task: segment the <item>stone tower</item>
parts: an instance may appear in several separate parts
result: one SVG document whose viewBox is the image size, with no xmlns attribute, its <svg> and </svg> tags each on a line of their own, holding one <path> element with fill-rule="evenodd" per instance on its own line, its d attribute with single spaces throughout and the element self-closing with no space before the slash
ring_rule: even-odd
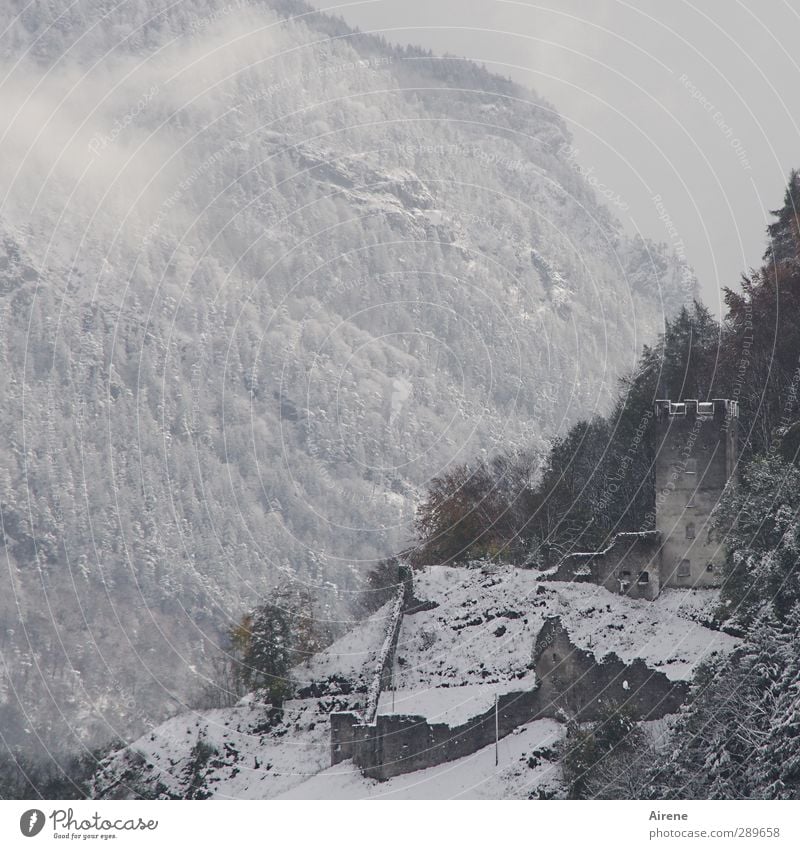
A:
<svg viewBox="0 0 800 849">
<path fill-rule="evenodd" d="M 735 472 L 737 456 L 738 406 L 736 401 L 715 398 L 712 402 L 656 400 L 655 457 L 656 528 L 661 536 L 660 582 L 662 587 L 700 587 L 717 586 L 721 583 L 724 546 L 711 529 L 711 512 L 718 503 L 727 484 Z"/>
</svg>

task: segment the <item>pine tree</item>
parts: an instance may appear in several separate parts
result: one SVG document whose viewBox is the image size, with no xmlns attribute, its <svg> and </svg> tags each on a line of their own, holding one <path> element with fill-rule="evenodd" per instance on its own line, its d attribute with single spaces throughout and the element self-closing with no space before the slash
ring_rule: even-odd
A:
<svg viewBox="0 0 800 849">
<path fill-rule="evenodd" d="M 770 609 L 779 620 L 785 620 L 800 599 L 800 574 L 797 567 L 800 548 L 800 470 L 779 455 L 755 458 L 743 468 L 739 488 L 730 491 L 720 507 L 718 525 L 724 529 L 728 555 L 725 570 L 723 597 L 731 614 L 747 626 L 764 607 Z"/>
<path fill-rule="evenodd" d="M 266 603 L 255 611 L 244 660 L 245 676 L 250 687 L 264 690 L 269 700 L 276 705 L 280 705 L 291 692 L 291 683 L 289 677 L 291 665 L 291 647 L 292 633 L 289 619 L 284 608 L 272 603 Z"/>
<path fill-rule="evenodd" d="M 789 182 L 784 197 L 784 204 L 782 208 L 771 212 L 777 219 L 768 226 L 769 246 L 764 256 L 765 261 L 771 266 L 790 265 L 796 269 L 800 258 L 800 172 L 793 170 L 790 175 Z"/>
</svg>

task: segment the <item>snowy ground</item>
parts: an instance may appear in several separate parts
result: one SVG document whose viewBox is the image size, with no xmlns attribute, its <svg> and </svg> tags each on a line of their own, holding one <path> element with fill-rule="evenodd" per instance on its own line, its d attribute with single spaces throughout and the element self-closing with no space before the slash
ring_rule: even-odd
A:
<svg viewBox="0 0 800 849">
<path fill-rule="evenodd" d="M 525 798 L 555 786 L 558 772 L 546 755 L 564 730 L 550 719 L 527 724 L 500 742 L 500 768 L 495 769 L 493 746 L 451 763 L 379 783 L 365 778 L 348 762 L 330 768 L 329 711 L 362 706 L 392 607 L 391 603 L 294 672 L 300 687 L 316 684 L 314 696 L 288 702 L 280 721 L 255 703 L 172 718 L 111 759 L 98 785 L 110 795 L 134 796 L 142 792 L 181 797 L 194 793 L 214 798 Z M 486 711 L 500 692 L 533 689 L 532 651 L 539 630 L 547 616 L 560 616 L 574 643 L 600 659 L 611 651 L 628 663 L 637 657 L 674 679 L 689 679 L 699 662 L 716 652 L 730 652 L 738 642 L 734 637 L 703 626 L 719 594 L 710 590 L 667 590 L 654 602 L 624 598 L 590 584 L 572 584 L 542 580 L 537 572 L 506 567 L 485 575 L 476 569 L 434 567 L 415 575 L 414 597 L 437 605 L 403 618 L 394 671 L 397 690 L 382 693 L 378 711 L 413 714 L 456 726 Z"/>
<path fill-rule="evenodd" d="M 384 692 L 378 709 L 382 713 L 411 713 L 454 726 L 485 711 L 493 702 L 496 693 L 531 689 L 536 683 L 530 667 L 535 639 L 547 616 L 559 615 L 575 645 L 594 654 L 600 660 L 611 651 L 628 663 L 637 657 L 674 680 L 688 680 L 699 662 L 717 652 L 728 653 L 737 643 L 736 638 L 700 625 L 717 602 L 717 590 L 667 590 L 654 602 L 618 596 L 590 583 L 543 582 L 536 571 L 502 568 L 486 576 L 472 569 L 433 567 L 415 575 L 415 597 L 438 604 L 432 609 L 405 616 L 400 636 L 395 667 L 396 693 Z"/>
<path fill-rule="evenodd" d="M 553 614 L 560 616 L 575 645 L 592 652 L 599 661 L 611 651 L 626 663 L 640 657 L 649 667 L 661 671 L 674 680 L 690 680 L 699 663 L 715 654 L 728 654 L 740 641 L 735 637 L 707 627 L 693 620 L 698 610 L 717 604 L 718 590 L 669 590 L 652 602 L 611 594 L 602 588 L 589 584 L 551 584 L 556 602 L 550 606 Z M 547 595 L 549 605 L 552 598 Z"/>
<path fill-rule="evenodd" d="M 100 777 L 99 786 L 106 798 L 134 798 L 140 795 L 185 798 L 198 788 L 200 798 L 242 799 L 271 798 L 290 789 L 330 764 L 329 724 L 327 714 L 321 714 L 314 699 L 286 703 L 282 722 L 270 721 L 267 708 L 249 706 L 214 710 L 195 715 L 182 714 L 164 723 L 112 758 Z M 202 744 L 208 756 L 198 761 L 198 742 Z"/>
<path fill-rule="evenodd" d="M 379 714 L 410 714 L 422 716 L 434 723 L 444 723 L 452 727 L 456 727 L 485 712 L 494 704 L 495 696 L 514 691 L 532 690 L 535 685 L 535 675 L 531 673 L 521 678 L 515 678 L 491 684 L 469 684 L 461 686 L 432 687 L 415 690 L 403 689 L 395 692 L 390 690 L 382 692 L 378 710 Z"/>
<path fill-rule="evenodd" d="M 362 706 L 393 603 L 389 603 L 319 654 L 294 670 L 294 678 L 300 688 L 316 683 L 318 692 L 314 697 L 286 702 L 280 722 L 252 697 L 247 697 L 238 707 L 177 715 L 112 757 L 98 784 L 112 796 L 133 797 L 152 794 L 184 798 L 195 786 L 208 798 L 273 798 L 330 765 L 329 711 Z M 205 763 L 196 766 L 198 740 L 211 752 Z"/>
</svg>

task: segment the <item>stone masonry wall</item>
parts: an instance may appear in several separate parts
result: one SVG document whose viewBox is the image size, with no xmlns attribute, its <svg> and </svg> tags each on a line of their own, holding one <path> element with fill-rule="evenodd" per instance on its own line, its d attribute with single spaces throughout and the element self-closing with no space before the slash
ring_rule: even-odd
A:
<svg viewBox="0 0 800 849">
<path fill-rule="evenodd" d="M 611 543 L 603 551 L 570 554 L 563 558 L 551 580 L 585 582 L 601 585 L 611 592 L 649 600 L 656 598 L 660 591 L 661 539 L 657 530 L 636 533 L 622 532 L 615 535 Z"/>
<path fill-rule="evenodd" d="M 497 718 L 499 736 L 504 737 L 520 725 L 542 718 L 574 717 L 581 721 L 598 720 L 607 704 L 624 706 L 635 719 L 654 719 L 677 711 L 688 693 L 687 682 L 673 682 L 662 673 L 650 669 L 640 659 L 626 665 L 614 654 L 598 662 L 593 655 L 574 646 L 558 618 L 548 619 L 537 638 L 534 655 L 537 686 L 533 690 L 501 694 L 498 699 Z M 491 744 L 495 739 L 495 711 L 494 707 L 457 727 L 428 722 L 424 717 L 409 715 L 378 715 L 372 723 L 365 723 L 354 713 L 331 714 L 331 749 L 333 764 L 349 758 L 369 777 L 382 780 L 461 758 Z"/>
<path fill-rule="evenodd" d="M 738 412 L 735 402 L 717 399 L 707 404 L 689 400 L 677 404 L 667 401 L 656 401 L 656 462 L 655 466 L 656 504 L 656 524 L 664 540 L 662 554 L 662 585 L 681 587 L 720 586 L 722 579 L 722 568 L 725 556 L 724 546 L 713 529 L 713 512 L 734 472 L 738 452 L 737 441 Z"/>
<path fill-rule="evenodd" d="M 664 673 L 651 669 L 639 658 L 628 664 L 612 653 L 599 660 L 593 654 L 575 647 L 558 617 L 552 617 L 546 621 L 537 638 L 534 657 L 542 715 L 557 717 L 564 714 L 580 721 L 596 720 L 608 704 L 624 707 L 635 719 L 655 719 L 678 710 L 688 694 L 688 682 L 671 680 Z"/>
<path fill-rule="evenodd" d="M 612 549 L 600 556 L 591 558 L 590 565 L 593 582 L 603 586 L 611 592 L 637 598 L 652 600 L 658 596 L 660 588 L 661 540 L 658 531 L 640 533 L 621 533 L 616 535 Z"/>
<path fill-rule="evenodd" d="M 378 654 L 375 671 L 368 690 L 367 701 L 363 716 L 351 711 L 331 713 L 330 717 L 331 729 L 331 761 L 332 765 L 354 756 L 354 747 L 357 739 L 356 728 L 369 724 L 375 719 L 381 692 L 391 684 L 394 659 L 405 610 L 413 598 L 413 579 L 411 569 L 404 565 L 399 568 L 399 580 L 396 598 L 387 626 L 384 641 Z"/>
</svg>

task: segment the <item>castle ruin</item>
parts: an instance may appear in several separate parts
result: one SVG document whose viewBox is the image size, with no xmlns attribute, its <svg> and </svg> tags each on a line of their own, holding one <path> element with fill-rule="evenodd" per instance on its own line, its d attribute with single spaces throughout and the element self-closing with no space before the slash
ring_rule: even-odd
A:
<svg viewBox="0 0 800 849">
<path fill-rule="evenodd" d="M 662 399 L 655 401 L 654 449 L 655 455 L 655 526 L 653 530 L 617 533 L 604 550 L 568 554 L 559 564 L 556 579 L 589 581 L 603 585 L 610 591 L 653 600 L 664 587 L 715 587 L 721 584 L 724 547 L 714 530 L 712 514 L 735 471 L 738 454 L 738 404 L 735 400 L 717 399 L 707 402 L 692 400 L 678 402 Z"/>
<path fill-rule="evenodd" d="M 622 705 L 638 720 L 654 719 L 678 712 L 688 693 L 692 667 L 669 673 L 638 656 L 626 660 L 609 647 L 608 636 L 624 629 L 620 623 L 596 646 L 592 634 L 588 640 L 569 633 L 559 615 L 549 615 L 536 635 L 531 666 L 535 674 L 535 687 L 495 693 L 495 704 L 454 725 L 421 715 L 378 710 L 380 694 L 390 683 L 404 615 L 429 610 L 422 604 L 410 605 L 414 597 L 410 573 L 403 575 L 368 692 L 366 709 L 333 712 L 330 716 L 332 766 L 349 759 L 367 776 L 380 780 L 446 763 L 479 751 L 520 726 L 543 718 L 597 721 L 609 705 Z M 725 550 L 713 527 L 713 512 L 735 472 L 737 457 L 738 402 L 717 398 L 709 402 L 656 400 L 654 425 L 655 529 L 617 533 L 604 550 L 569 554 L 562 558 L 550 580 L 598 583 L 616 594 L 654 600 L 663 587 L 687 588 L 720 586 Z M 548 592 L 542 584 L 527 600 L 529 616 L 536 610 L 538 595 Z M 480 616 L 472 625 L 487 627 Z M 711 638 L 700 647 L 710 652 Z"/>
</svg>

